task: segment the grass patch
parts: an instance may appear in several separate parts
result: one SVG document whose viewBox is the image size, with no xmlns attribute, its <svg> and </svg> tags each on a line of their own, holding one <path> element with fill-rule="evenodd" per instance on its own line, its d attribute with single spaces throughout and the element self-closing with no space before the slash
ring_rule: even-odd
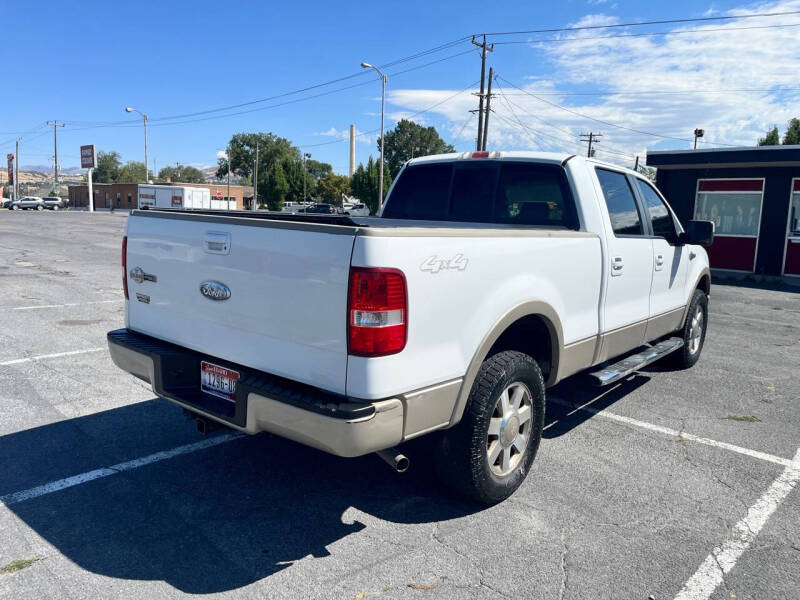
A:
<svg viewBox="0 0 800 600">
<path fill-rule="evenodd" d="M 11 574 L 29 567 L 33 564 L 41 559 L 41 557 L 33 557 L 30 558 L 13 561 L 0 568 L 0 574 Z"/>
<path fill-rule="evenodd" d="M 755 422 L 760 422 L 760 419 L 752 415 L 728 415 L 725 419 L 740 422 L 746 422 L 750 423 Z"/>
</svg>

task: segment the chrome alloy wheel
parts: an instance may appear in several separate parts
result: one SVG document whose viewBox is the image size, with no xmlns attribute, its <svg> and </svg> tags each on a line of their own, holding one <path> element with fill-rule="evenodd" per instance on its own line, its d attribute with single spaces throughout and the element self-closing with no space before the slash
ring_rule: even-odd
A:
<svg viewBox="0 0 800 600">
<path fill-rule="evenodd" d="M 486 441 L 487 457 L 491 471 L 498 476 L 505 476 L 511 473 L 521 461 L 527 448 L 532 416 L 532 397 L 529 388 L 521 382 L 513 382 L 500 395 L 497 401 L 489 423 Z"/>
<path fill-rule="evenodd" d="M 698 305 L 691 321 L 689 331 L 689 353 L 693 355 L 699 350 L 703 332 L 704 320 L 704 314 L 702 308 Z"/>
</svg>

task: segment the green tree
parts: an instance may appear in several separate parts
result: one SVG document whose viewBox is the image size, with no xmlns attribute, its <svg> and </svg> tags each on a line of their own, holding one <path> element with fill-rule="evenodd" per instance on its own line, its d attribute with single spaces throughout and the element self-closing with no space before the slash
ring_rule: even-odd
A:
<svg viewBox="0 0 800 600">
<path fill-rule="evenodd" d="M 379 164 L 370 156 L 367 162 L 366 167 L 362 162 L 358 167 L 354 173 L 351 184 L 352 194 L 357 198 L 368 206 L 372 214 L 376 214 L 378 210 L 379 184 Z M 384 170 L 384 195 L 386 194 L 392 182 L 392 178 L 387 169 Z"/>
<path fill-rule="evenodd" d="M 287 181 L 282 167 L 279 162 L 274 162 L 271 167 L 266 178 L 265 193 L 262 197 L 266 199 L 268 209 L 274 211 L 278 211 L 282 210 L 284 202 L 289 191 L 289 185 Z"/>
<path fill-rule="evenodd" d="M 769 130 L 763 138 L 759 138 L 757 144 L 759 146 L 776 145 L 780 145 L 780 139 L 778 130 L 777 126 L 773 126 L 773 128 Z"/>
<path fill-rule="evenodd" d="M 318 193 L 325 202 L 340 206 L 342 202 L 342 194 L 349 194 L 351 189 L 349 177 L 332 173 L 327 173 L 320 181 L 318 185 Z"/>
<path fill-rule="evenodd" d="M 232 137 L 227 147 L 227 153 L 230 158 L 231 170 L 233 174 L 244 176 L 250 176 L 254 167 L 256 144 L 258 144 L 259 154 L 259 172 L 264 171 L 265 173 L 271 169 L 271 165 L 277 161 L 281 161 L 287 158 L 300 160 L 300 151 L 288 139 L 277 136 L 272 133 L 238 133 Z M 218 161 L 217 178 L 226 178 L 228 171 L 228 160 L 221 157 Z"/>
<path fill-rule="evenodd" d="M 306 170 L 313 179 L 315 184 L 319 182 L 326 174 L 334 172 L 330 164 L 310 159 L 306 159 Z"/>
<path fill-rule="evenodd" d="M 789 121 L 787 130 L 783 138 L 783 145 L 796 145 L 800 144 L 800 119 L 794 118 Z"/>
<path fill-rule="evenodd" d="M 138 161 L 128 161 L 119 168 L 115 182 L 122 183 L 146 183 L 145 163 Z"/>
<path fill-rule="evenodd" d="M 387 131 L 385 135 L 385 145 L 384 150 L 385 164 L 394 178 L 405 162 L 413 157 L 444 153 L 454 152 L 455 148 L 443 140 L 433 126 L 425 127 L 403 118 L 397 124 L 394 129 Z M 379 152 L 381 143 L 380 137 L 377 142 Z"/>
<path fill-rule="evenodd" d="M 106 152 L 101 150 L 97 154 L 97 165 L 93 172 L 93 182 L 100 183 L 113 183 L 118 180 L 121 163 L 120 155 L 116 151 Z"/>
<path fill-rule="evenodd" d="M 171 182 L 192 183 L 205 183 L 205 177 L 202 171 L 194 167 L 177 164 L 176 166 L 168 166 L 161 169 L 158 174 L 158 178 L 165 182 L 168 178 Z"/>
</svg>

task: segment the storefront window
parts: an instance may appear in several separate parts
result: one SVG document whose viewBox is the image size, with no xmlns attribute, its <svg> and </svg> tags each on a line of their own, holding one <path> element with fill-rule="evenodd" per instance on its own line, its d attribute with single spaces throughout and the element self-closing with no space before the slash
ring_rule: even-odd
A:
<svg viewBox="0 0 800 600">
<path fill-rule="evenodd" d="M 757 237 L 760 220 L 763 192 L 759 181 L 759 190 L 747 189 L 754 187 L 751 180 L 744 181 L 738 186 L 736 181 L 726 180 L 702 180 L 699 187 L 695 207 L 695 219 L 702 220 L 709 220 L 715 223 L 715 235 L 733 235 Z"/>
<path fill-rule="evenodd" d="M 791 201 L 789 219 L 789 235 L 794 236 L 800 236 L 800 191 L 794 191 L 791 197 Z"/>
</svg>

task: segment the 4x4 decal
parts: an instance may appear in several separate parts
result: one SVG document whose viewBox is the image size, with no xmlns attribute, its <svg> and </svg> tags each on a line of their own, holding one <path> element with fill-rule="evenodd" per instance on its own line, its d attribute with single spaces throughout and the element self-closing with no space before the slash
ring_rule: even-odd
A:
<svg viewBox="0 0 800 600">
<path fill-rule="evenodd" d="M 446 269 L 464 271 L 466 268 L 469 260 L 459 253 L 450 259 L 439 258 L 435 255 L 428 257 L 420 266 L 420 270 L 424 272 L 437 273 Z"/>
</svg>

